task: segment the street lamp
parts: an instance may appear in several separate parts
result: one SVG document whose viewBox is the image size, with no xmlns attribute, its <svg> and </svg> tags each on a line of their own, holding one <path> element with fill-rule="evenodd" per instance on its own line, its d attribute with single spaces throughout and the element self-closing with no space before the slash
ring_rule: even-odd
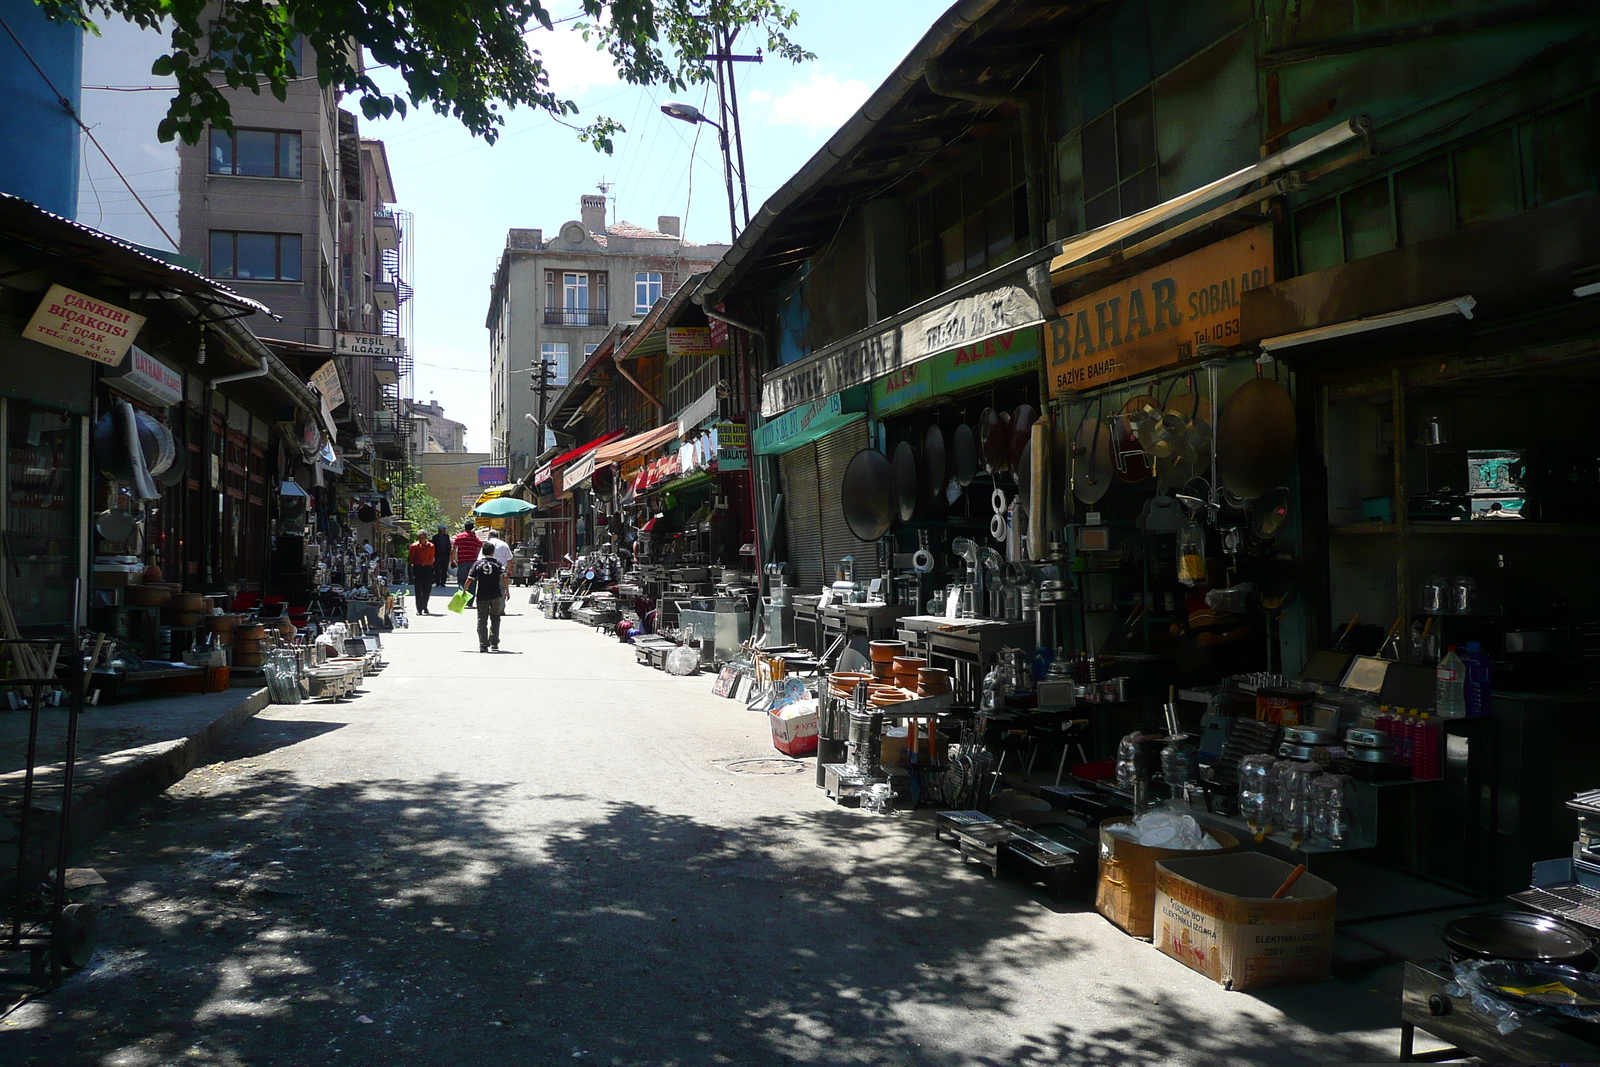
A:
<svg viewBox="0 0 1600 1067">
<path fill-rule="evenodd" d="M 733 163 L 727 130 L 724 126 L 712 120 L 692 104 L 678 101 L 670 101 L 659 106 L 660 111 L 667 116 L 692 125 L 703 123 L 714 126 L 719 132 L 719 144 L 724 163 L 725 180 L 730 216 L 730 241 L 737 236 L 739 228 L 733 178 L 735 169 Z M 739 174 L 740 189 L 745 189 L 745 177 L 741 170 Z M 744 200 L 748 205 L 748 195 L 746 191 Z"/>
</svg>

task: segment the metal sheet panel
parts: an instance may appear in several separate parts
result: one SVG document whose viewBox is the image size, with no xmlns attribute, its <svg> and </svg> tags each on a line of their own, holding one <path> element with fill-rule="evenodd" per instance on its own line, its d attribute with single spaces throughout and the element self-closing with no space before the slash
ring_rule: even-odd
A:
<svg viewBox="0 0 1600 1067">
<path fill-rule="evenodd" d="M 821 540 L 816 536 L 820 525 L 820 503 L 816 456 L 816 442 L 809 442 L 783 454 L 779 458 L 784 507 L 783 513 L 786 536 L 786 560 L 790 566 L 792 583 L 803 590 L 820 589 L 823 575 Z"/>
</svg>

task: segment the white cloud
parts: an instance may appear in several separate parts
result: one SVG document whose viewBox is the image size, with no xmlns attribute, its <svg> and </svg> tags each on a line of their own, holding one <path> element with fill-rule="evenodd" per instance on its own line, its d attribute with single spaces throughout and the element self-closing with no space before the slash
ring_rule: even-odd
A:
<svg viewBox="0 0 1600 1067">
<path fill-rule="evenodd" d="M 864 102 L 870 94 L 869 85 L 857 79 L 840 79 L 831 74 L 813 71 L 808 82 L 791 84 L 790 90 L 770 100 L 768 124 L 801 126 L 812 132 L 830 131 L 842 125 Z"/>
<path fill-rule="evenodd" d="M 552 89 L 560 96 L 579 97 L 591 89 L 616 84 L 619 80 L 609 53 L 598 49 L 568 24 L 559 24 L 551 31 L 539 30 L 528 34 L 526 38 L 529 47 L 539 52 L 544 59 Z"/>
</svg>

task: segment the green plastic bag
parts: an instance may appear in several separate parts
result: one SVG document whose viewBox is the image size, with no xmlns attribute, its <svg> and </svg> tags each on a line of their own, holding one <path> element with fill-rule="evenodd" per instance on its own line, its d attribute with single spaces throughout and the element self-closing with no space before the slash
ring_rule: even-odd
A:
<svg viewBox="0 0 1600 1067">
<path fill-rule="evenodd" d="M 463 589 L 458 589 L 449 602 L 447 606 L 449 611 L 460 614 L 464 612 L 469 600 L 469 595 L 467 591 Z"/>
</svg>

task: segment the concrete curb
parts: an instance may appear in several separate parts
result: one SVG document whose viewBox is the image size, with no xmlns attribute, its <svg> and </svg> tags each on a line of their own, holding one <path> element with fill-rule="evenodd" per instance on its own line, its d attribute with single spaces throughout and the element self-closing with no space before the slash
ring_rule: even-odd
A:
<svg viewBox="0 0 1600 1067">
<path fill-rule="evenodd" d="M 254 691 L 186 737 L 109 753 L 80 761 L 76 769 L 69 852 L 77 851 L 105 831 L 124 814 L 164 791 L 213 755 L 220 740 L 255 716 L 270 703 L 266 687 Z M 32 877 L 54 866 L 59 813 L 52 798 L 35 802 L 28 869 Z M 59 764 L 49 768 L 46 789 L 48 797 L 51 779 L 59 782 Z M 3 881 L 9 885 L 15 866 L 8 862 Z M 14 854 L 15 844 L 7 848 Z"/>
</svg>

